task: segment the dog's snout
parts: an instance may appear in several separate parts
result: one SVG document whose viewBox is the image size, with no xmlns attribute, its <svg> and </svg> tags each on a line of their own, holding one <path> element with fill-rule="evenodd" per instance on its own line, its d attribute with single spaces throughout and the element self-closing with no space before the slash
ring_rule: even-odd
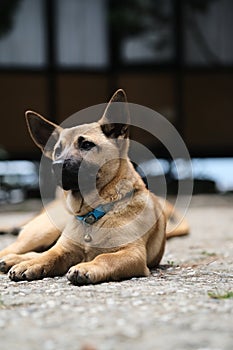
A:
<svg viewBox="0 0 233 350">
<path fill-rule="evenodd" d="M 58 169 L 60 169 L 61 170 L 63 166 L 64 161 L 60 160 L 56 161 L 54 161 L 52 165 L 52 167 L 54 171 Z"/>
<path fill-rule="evenodd" d="M 69 189 L 76 189 L 78 186 L 78 174 L 80 163 L 79 161 L 70 158 L 64 159 L 62 161 L 62 159 L 54 161 L 52 165 L 52 169 L 55 175 L 57 183 L 60 186 L 64 189 L 68 190 Z"/>
<path fill-rule="evenodd" d="M 63 160 L 58 160 L 53 162 L 52 167 L 53 170 L 55 174 L 62 173 L 60 172 L 66 171 L 72 168 L 72 160 L 70 159 L 67 159 Z"/>
</svg>

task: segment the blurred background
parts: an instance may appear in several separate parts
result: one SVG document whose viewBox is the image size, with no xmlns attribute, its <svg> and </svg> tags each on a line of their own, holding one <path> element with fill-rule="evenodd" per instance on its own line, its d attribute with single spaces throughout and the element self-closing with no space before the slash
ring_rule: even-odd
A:
<svg viewBox="0 0 233 350">
<path fill-rule="evenodd" d="M 106 102 L 117 88 L 125 88 L 130 102 L 140 104 L 156 110 L 168 119 L 177 129 L 186 143 L 192 158 L 195 181 L 194 186 L 194 193 L 228 193 L 233 191 L 233 127 L 233 1 L 229 0 L 0 0 L 0 96 L 1 100 L 0 121 L 0 203 L 18 203 L 26 198 L 39 196 L 38 175 L 40 153 L 31 140 L 27 131 L 24 118 L 24 110 L 31 109 L 58 123 L 79 110 L 93 105 Z M 143 131 L 134 129 L 131 134 L 134 139 L 146 145 L 162 163 L 168 180 L 170 193 L 175 193 L 177 186 L 176 172 L 164 147 L 150 135 L 146 135 Z M 148 176 L 161 176 L 151 161 L 148 165 Z M 185 161 L 180 160 L 180 165 L 185 175 Z"/>
</svg>

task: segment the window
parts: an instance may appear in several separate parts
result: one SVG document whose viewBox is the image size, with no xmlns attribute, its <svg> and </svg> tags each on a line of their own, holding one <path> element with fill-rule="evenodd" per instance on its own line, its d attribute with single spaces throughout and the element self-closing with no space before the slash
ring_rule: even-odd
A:
<svg viewBox="0 0 233 350">
<path fill-rule="evenodd" d="M 11 11 L 8 15 L 12 23 L 12 27 L 2 33 L 0 40 L 0 66 L 19 67 L 29 66 L 34 67 L 40 67 L 45 65 L 46 56 L 45 49 L 45 32 L 44 15 L 43 0 L 22 0 L 14 3 L 15 9 L 12 5 Z"/>
<path fill-rule="evenodd" d="M 134 6 L 130 6 L 130 1 L 128 1 L 129 8 L 123 4 L 120 16 L 124 15 L 124 22 L 125 28 L 124 33 L 122 30 L 121 59 L 122 63 L 130 64 L 139 63 L 143 64 L 148 63 L 168 63 L 172 61 L 174 57 L 174 47 L 173 14 L 173 5 L 171 0 L 160 0 L 156 1 L 150 0 L 145 1 L 138 0 L 134 1 Z M 121 22 L 119 20 L 119 26 L 121 26 Z"/>
<path fill-rule="evenodd" d="M 209 0 L 204 2 L 187 1 L 184 14 L 184 43 L 185 48 L 184 52 L 185 58 L 185 62 L 189 65 L 211 65 L 215 64 L 220 65 L 229 65 L 233 63 L 233 45 L 232 40 L 233 24 L 232 18 L 233 8 L 233 2 L 230 0 Z"/>
<path fill-rule="evenodd" d="M 57 62 L 59 66 L 100 67 L 104 67 L 108 64 L 107 35 L 107 4 L 106 0 L 57 0 L 57 14 L 56 18 L 57 30 Z"/>
</svg>

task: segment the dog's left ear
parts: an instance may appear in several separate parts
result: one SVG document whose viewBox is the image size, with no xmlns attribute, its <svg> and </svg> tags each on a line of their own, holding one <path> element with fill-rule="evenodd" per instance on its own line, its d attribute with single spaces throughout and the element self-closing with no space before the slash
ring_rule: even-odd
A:
<svg viewBox="0 0 233 350">
<path fill-rule="evenodd" d="M 125 93 L 123 89 L 118 89 L 114 94 L 110 100 L 106 108 L 102 117 L 99 122 L 101 126 L 102 131 L 107 137 L 114 138 L 127 138 L 129 133 L 129 129 L 130 117 L 127 102 L 127 98 Z"/>
</svg>

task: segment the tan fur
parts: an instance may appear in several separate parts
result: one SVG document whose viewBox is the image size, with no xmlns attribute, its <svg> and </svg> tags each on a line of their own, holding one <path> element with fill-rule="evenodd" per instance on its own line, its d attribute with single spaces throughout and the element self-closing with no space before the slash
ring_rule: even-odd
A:
<svg viewBox="0 0 233 350">
<path fill-rule="evenodd" d="M 9 276 L 12 280 L 30 280 L 65 274 L 72 283 L 77 285 L 149 275 L 149 269 L 158 265 L 163 255 L 166 237 L 166 229 L 167 217 L 174 215 L 173 208 L 169 203 L 161 204 L 157 197 L 147 190 L 144 183 L 132 165 L 127 155 L 129 142 L 127 136 L 128 111 L 124 110 L 125 116 L 125 123 L 114 139 L 111 134 L 116 126 L 111 120 L 111 108 L 115 102 L 126 102 L 125 92 L 118 90 L 112 98 L 99 122 L 67 129 L 63 129 L 32 112 L 27 112 L 27 121 L 31 136 L 44 153 L 54 161 L 56 160 L 55 150 L 57 146 L 62 143 L 66 156 L 82 159 L 99 168 L 96 184 L 98 194 L 93 190 L 84 198 L 80 191 L 64 190 L 65 208 L 61 200 L 56 200 L 42 213 L 24 227 L 16 241 L 0 253 L 1 260 L 0 265 L 1 271 L 6 272 L 10 269 Z M 100 219 L 92 225 L 88 225 L 75 219 L 75 215 L 84 215 L 103 203 L 112 203 L 109 211 Z M 44 126 L 51 130 L 55 141 L 53 148 L 45 146 L 37 134 Z M 77 142 L 79 135 L 96 144 L 91 152 L 83 151 L 78 147 Z M 183 222 L 178 227 L 168 234 L 168 236 L 181 235 L 188 233 L 187 223 Z M 87 234 L 92 238 L 91 242 L 84 241 Z M 38 129 L 36 123 L 42 123 Z M 28 253 L 32 251 L 43 253 Z"/>
</svg>

